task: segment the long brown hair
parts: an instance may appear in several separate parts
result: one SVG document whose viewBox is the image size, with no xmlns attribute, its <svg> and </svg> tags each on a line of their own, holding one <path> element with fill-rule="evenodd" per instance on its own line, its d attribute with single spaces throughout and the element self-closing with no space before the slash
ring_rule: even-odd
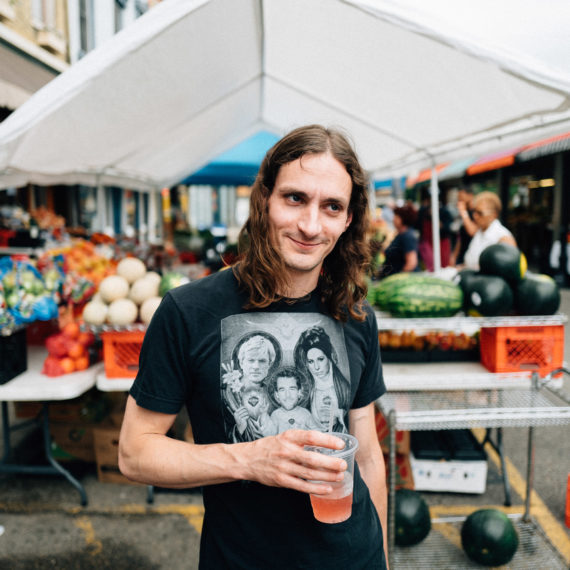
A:
<svg viewBox="0 0 570 570">
<path fill-rule="evenodd" d="M 287 290 L 288 283 L 286 267 L 280 254 L 273 245 L 268 218 L 268 202 L 281 166 L 290 163 L 307 154 L 320 154 L 328 152 L 345 167 L 352 181 L 352 190 L 349 207 L 352 218 L 350 225 L 338 240 L 333 250 L 324 260 L 320 280 L 320 289 L 324 303 L 333 318 L 344 321 L 350 316 L 361 321 L 365 318 L 362 306 L 367 290 L 364 274 L 370 261 L 370 254 L 367 232 L 369 221 L 368 194 L 368 179 L 350 142 L 340 131 L 317 125 L 310 125 L 295 129 L 278 141 L 266 154 L 262 162 L 251 192 L 249 217 L 241 232 L 238 240 L 240 263 L 233 268 L 240 285 L 248 291 L 249 301 L 245 308 L 264 308 L 283 297 L 275 292 Z"/>
</svg>

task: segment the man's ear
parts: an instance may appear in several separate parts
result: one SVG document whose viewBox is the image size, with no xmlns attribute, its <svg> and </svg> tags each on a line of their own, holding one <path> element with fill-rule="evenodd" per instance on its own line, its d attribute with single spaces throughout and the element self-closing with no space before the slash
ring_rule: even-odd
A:
<svg viewBox="0 0 570 570">
<path fill-rule="evenodd" d="M 344 231 L 348 228 L 352 220 L 352 213 L 349 212 L 347 218 L 347 222 L 346 220 Z"/>
</svg>

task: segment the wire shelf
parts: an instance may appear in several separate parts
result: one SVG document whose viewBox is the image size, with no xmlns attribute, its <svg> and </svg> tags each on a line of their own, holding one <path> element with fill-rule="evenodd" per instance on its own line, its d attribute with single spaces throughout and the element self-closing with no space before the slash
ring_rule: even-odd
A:
<svg viewBox="0 0 570 570">
<path fill-rule="evenodd" d="M 432 528 L 426 539 L 419 544 L 411 547 L 394 547 L 393 554 L 393 567 L 402 570 L 406 569 L 415 570 L 427 569 L 447 570 L 480 569 L 481 566 L 470 560 L 461 548 L 460 530 L 465 517 L 450 517 L 432 520 Z M 567 570 L 568 564 L 548 539 L 542 529 L 532 518 L 528 523 L 521 518 L 511 517 L 519 536 L 519 546 L 512 560 L 501 568 L 505 569 L 528 570 L 546 569 L 551 570 Z"/>
<path fill-rule="evenodd" d="M 570 407 L 558 404 L 548 390 L 524 389 L 512 389 L 434 391 L 388 392 L 376 401 L 377 405 L 386 417 L 395 409 L 396 430 L 432 430 L 486 427 L 526 427 L 570 424 Z"/>
<path fill-rule="evenodd" d="M 379 330 L 401 331 L 438 330 L 464 331 L 468 332 L 485 327 L 508 327 L 561 325 L 566 323 L 568 319 L 566 315 L 559 313 L 554 315 L 536 316 L 512 316 L 490 317 L 472 317 L 459 314 L 451 317 L 439 318 L 394 318 L 387 312 L 375 311 Z"/>
</svg>

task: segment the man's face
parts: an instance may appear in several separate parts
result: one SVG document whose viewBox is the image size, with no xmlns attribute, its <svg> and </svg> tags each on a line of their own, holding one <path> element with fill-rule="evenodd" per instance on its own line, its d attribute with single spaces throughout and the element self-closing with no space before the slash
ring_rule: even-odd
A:
<svg viewBox="0 0 570 570">
<path fill-rule="evenodd" d="M 266 377 L 270 367 L 271 363 L 267 349 L 263 348 L 253 348 L 245 351 L 243 358 L 240 362 L 241 367 L 245 378 L 250 381 L 256 383 L 261 383 Z"/>
<path fill-rule="evenodd" d="M 268 201 L 269 225 L 274 247 L 280 252 L 291 275 L 310 275 L 318 278 L 322 264 L 325 258 L 333 249 L 338 239 L 350 224 L 352 217 L 348 210 L 352 189 L 352 181 L 344 166 L 329 153 L 306 155 L 281 167 L 277 176 L 273 191 Z"/>
<path fill-rule="evenodd" d="M 297 385 L 297 380 L 292 377 L 278 377 L 275 393 L 275 397 L 278 402 L 285 410 L 290 411 L 296 406 L 300 398 L 300 391 Z"/>
</svg>

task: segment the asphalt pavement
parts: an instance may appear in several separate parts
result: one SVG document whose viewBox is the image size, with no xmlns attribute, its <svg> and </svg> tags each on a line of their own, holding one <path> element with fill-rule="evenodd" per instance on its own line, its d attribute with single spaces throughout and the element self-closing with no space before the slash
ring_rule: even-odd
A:
<svg viewBox="0 0 570 570">
<path fill-rule="evenodd" d="M 0 567 L 12 570 L 27 569 L 146 569 L 192 570 L 197 568 L 203 508 L 200 490 L 179 491 L 155 490 L 153 502 L 149 503 L 148 487 L 137 485 L 99 482 L 94 463 L 73 462 L 66 465 L 86 489 L 89 504 L 81 507 L 78 493 L 64 478 L 53 476 L 23 475 L 0 475 Z M 565 513 L 566 482 L 570 471 L 570 425 L 535 428 L 535 455 L 534 492 L 531 504 L 531 513 L 537 524 L 564 561 L 562 568 L 570 568 L 570 530 L 564 525 Z M 489 468 L 485 494 L 436 493 L 423 493 L 434 518 L 461 516 L 481 507 L 493 506 L 515 515 L 524 512 L 528 433 L 527 428 L 506 428 L 504 432 L 507 469 L 511 488 L 512 507 L 504 507 L 505 494 L 497 455 L 487 446 Z M 32 459 L 39 447 L 39 432 L 31 428 L 18 436 L 17 452 Z M 561 311 L 570 316 L 570 290 L 564 289 Z M 570 326 L 567 322 L 565 329 L 565 360 L 570 362 Z M 570 377 L 564 376 L 562 389 L 570 396 Z M 414 568 L 429 568 L 425 563 L 415 564 Z M 464 567 L 450 564 L 450 568 Z"/>
</svg>

